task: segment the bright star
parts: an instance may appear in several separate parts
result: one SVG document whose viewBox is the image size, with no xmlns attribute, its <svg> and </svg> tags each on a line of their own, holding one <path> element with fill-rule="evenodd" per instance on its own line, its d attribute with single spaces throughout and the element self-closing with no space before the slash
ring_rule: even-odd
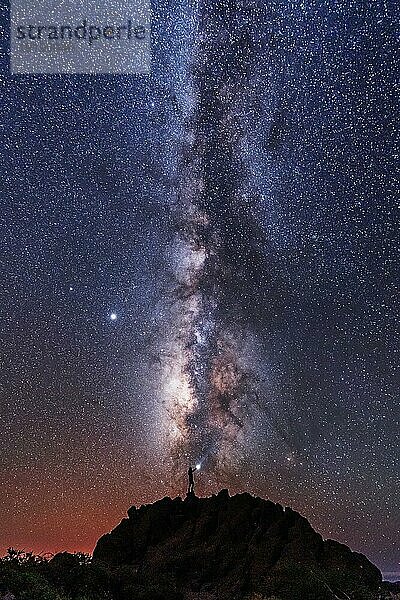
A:
<svg viewBox="0 0 400 600">
<path fill-rule="evenodd" d="M 116 321 L 117 319 L 117 314 L 115 313 L 111 313 L 110 316 L 110 320 L 112 321 Z"/>
</svg>

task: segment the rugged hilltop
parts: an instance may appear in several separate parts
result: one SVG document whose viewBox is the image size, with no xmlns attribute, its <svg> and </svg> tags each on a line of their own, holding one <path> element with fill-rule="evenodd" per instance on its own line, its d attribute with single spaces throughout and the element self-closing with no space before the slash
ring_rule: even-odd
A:
<svg viewBox="0 0 400 600">
<path fill-rule="evenodd" d="M 365 556 L 351 551 L 348 547 L 331 540 L 323 540 L 304 517 L 289 508 L 246 494 L 241 494 L 230 497 L 226 489 L 209 498 L 200 498 L 190 495 L 185 500 L 165 498 L 153 504 L 129 509 L 127 517 L 112 532 L 101 537 L 94 551 L 93 561 L 120 570 L 124 566 L 124 579 L 119 581 L 118 598 L 125 600 L 144 598 L 151 600 L 179 599 L 218 600 L 264 599 L 285 600 L 322 600 L 343 599 L 376 600 L 381 597 L 380 592 L 382 581 L 381 573 Z"/>
</svg>

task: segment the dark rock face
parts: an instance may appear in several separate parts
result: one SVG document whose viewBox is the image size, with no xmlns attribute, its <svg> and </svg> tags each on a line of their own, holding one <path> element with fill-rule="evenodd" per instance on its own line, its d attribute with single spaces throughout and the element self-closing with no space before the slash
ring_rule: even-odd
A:
<svg viewBox="0 0 400 600">
<path fill-rule="evenodd" d="M 94 561 L 106 563 L 118 569 L 124 565 L 129 575 L 117 591 L 117 597 L 124 599 L 136 598 L 215 599 L 237 600 L 247 598 L 274 598 L 282 600 L 319 600 L 350 597 L 365 600 L 379 598 L 378 593 L 382 580 L 380 571 L 362 555 L 352 552 L 348 547 L 331 540 L 324 541 L 312 528 L 306 519 L 291 509 L 245 494 L 230 497 L 226 489 L 208 499 L 188 496 L 185 500 L 165 498 L 151 505 L 128 509 L 128 516 L 110 533 L 103 536 L 98 542 L 93 555 Z"/>
</svg>

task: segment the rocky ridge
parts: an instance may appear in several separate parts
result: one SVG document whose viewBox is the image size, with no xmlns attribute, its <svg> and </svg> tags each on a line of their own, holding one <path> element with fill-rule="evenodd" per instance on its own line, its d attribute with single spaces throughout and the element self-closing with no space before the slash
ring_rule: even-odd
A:
<svg viewBox="0 0 400 600">
<path fill-rule="evenodd" d="M 127 568 L 127 584 L 133 595 L 125 595 L 121 587 L 120 598 L 132 598 L 197 600 L 237 600 L 250 598 L 282 600 L 329 600 L 333 599 L 372 600 L 380 598 L 382 579 L 380 571 L 364 556 L 333 540 L 324 540 L 299 513 L 275 503 L 245 493 L 230 497 L 226 489 L 209 498 L 199 498 L 191 494 L 185 500 L 165 498 L 153 504 L 129 509 L 128 516 L 111 532 L 100 538 L 94 551 L 93 562 Z"/>
</svg>

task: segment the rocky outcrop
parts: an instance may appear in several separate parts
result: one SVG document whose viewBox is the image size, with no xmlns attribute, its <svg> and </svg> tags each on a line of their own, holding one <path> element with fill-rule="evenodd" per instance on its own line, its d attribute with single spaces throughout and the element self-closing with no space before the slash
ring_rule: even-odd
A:
<svg viewBox="0 0 400 600">
<path fill-rule="evenodd" d="M 119 568 L 124 565 L 129 575 L 116 594 L 121 598 L 164 598 L 237 600 L 259 594 L 261 598 L 275 597 L 282 600 L 347 598 L 365 600 L 377 598 L 382 579 L 380 571 L 362 555 L 351 551 L 348 547 L 331 540 L 323 540 L 304 517 L 289 508 L 246 494 L 231 496 L 224 490 L 208 499 L 189 496 L 184 500 L 165 498 L 153 504 L 129 509 L 128 516 L 110 533 L 103 536 L 98 542 L 93 555 L 94 561 Z M 125 594 L 124 585 L 131 591 Z"/>
</svg>

